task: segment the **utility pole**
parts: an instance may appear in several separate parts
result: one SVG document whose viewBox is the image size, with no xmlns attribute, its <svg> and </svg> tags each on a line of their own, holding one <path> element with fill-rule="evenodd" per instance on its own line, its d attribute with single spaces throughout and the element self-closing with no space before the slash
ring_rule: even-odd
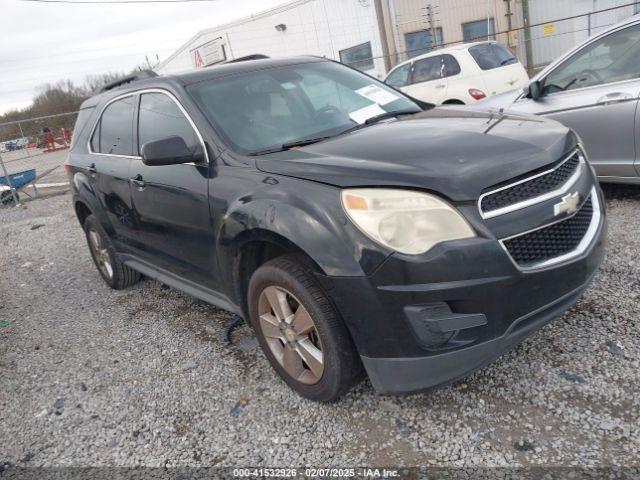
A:
<svg viewBox="0 0 640 480">
<path fill-rule="evenodd" d="M 529 0 L 522 0 L 522 12 L 524 27 L 524 37 L 527 69 L 530 75 L 533 71 L 533 54 L 531 40 L 530 18 L 529 7 Z"/>
<path fill-rule="evenodd" d="M 427 19 L 430 29 L 431 37 L 431 45 L 432 49 L 437 48 L 438 39 L 437 38 L 437 32 L 434 15 L 433 6 L 429 3 L 426 7 L 426 11 Z"/>
<path fill-rule="evenodd" d="M 490 10 L 491 0 L 487 0 L 487 40 L 490 40 L 490 18 L 491 20 Z"/>
<path fill-rule="evenodd" d="M 388 35 L 386 29 L 384 16 L 383 11 L 382 0 L 374 0 L 376 14 L 378 25 L 378 30 L 381 42 L 383 59 L 385 67 L 385 73 L 391 69 L 391 60 L 389 52 Z"/>
</svg>

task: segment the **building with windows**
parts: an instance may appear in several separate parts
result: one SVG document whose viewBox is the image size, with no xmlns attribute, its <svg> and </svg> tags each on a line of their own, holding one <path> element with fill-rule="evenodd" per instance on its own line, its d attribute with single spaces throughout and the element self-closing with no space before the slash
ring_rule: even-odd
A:
<svg viewBox="0 0 640 480">
<path fill-rule="evenodd" d="M 158 73 L 172 73 L 210 65 L 252 54 L 264 54 L 270 56 L 316 55 L 338 60 L 381 78 L 386 72 L 384 43 L 387 37 L 381 32 L 384 26 L 379 21 L 383 0 L 295 0 L 272 9 L 226 24 L 201 31 L 155 68 Z"/>
<path fill-rule="evenodd" d="M 360 69 L 381 79 L 396 64 L 439 47 L 484 39 L 493 39 L 507 46 L 531 71 L 544 65 L 600 29 L 638 12 L 638 6 L 629 5 L 625 0 L 456 0 L 293 0 L 282 5 L 230 23 L 201 31 L 155 68 L 160 73 L 172 73 L 203 67 L 257 53 L 272 56 L 317 55 L 337 60 Z"/>
<path fill-rule="evenodd" d="M 488 1 L 470 0 L 387 0 L 388 17 L 386 20 L 389 49 L 395 63 L 426 53 L 435 48 L 460 42 L 475 41 L 485 39 L 495 39 L 495 33 L 512 29 L 514 0 L 492 0 Z"/>
</svg>

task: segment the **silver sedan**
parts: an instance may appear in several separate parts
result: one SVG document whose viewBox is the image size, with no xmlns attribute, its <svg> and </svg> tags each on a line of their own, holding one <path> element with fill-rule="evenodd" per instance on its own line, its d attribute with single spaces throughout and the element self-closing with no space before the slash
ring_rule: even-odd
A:
<svg viewBox="0 0 640 480">
<path fill-rule="evenodd" d="M 640 183 L 640 159 L 636 153 L 636 143 L 640 144 L 640 136 L 637 132 L 640 127 L 640 114 L 637 110 L 640 91 L 640 16 L 634 16 L 589 39 L 554 62 L 533 78 L 525 88 L 498 95 L 477 103 L 472 108 L 500 110 L 511 113 L 520 112 L 546 116 L 559 121 L 575 130 L 581 138 L 601 182 Z"/>
</svg>

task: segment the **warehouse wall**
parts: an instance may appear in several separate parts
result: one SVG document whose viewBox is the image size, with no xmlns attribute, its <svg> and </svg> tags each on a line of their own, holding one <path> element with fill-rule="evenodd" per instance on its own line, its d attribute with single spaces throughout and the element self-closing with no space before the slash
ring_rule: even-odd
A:
<svg viewBox="0 0 640 480">
<path fill-rule="evenodd" d="M 405 40 L 407 33 L 430 29 L 425 7 L 431 5 L 436 26 L 442 29 L 443 43 L 459 42 L 463 40 L 462 24 L 469 22 L 482 21 L 486 22 L 488 16 L 494 20 L 494 32 L 506 31 L 508 27 L 506 0 L 389 0 L 392 9 L 395 9 L 396 17 L 396 31 L 394 41 L 399 52 L 399 61 L 405 60 L 407 47 Z M 506 36 L 497 39 L 506 45 L 507 41 Z"/>
<path fill-rule="evenodd" d="M 195 67 L 191 52 L 194 48 L 218 38 L 224 47 L 228 59 L 259 53 L 275 57 L 309 54 L 323 56 L 336 60 L 340 60 L 340 51 L 370 41 L 373 56 L 381 56 L 382 52 L 375 8 L 373 0 L 299 0 L 241 20 L 207 30 L 201 32 L 156 68 L 159 73 L 173 73 L 188 70 Z M 374 68 L 366 72 L 372 75 L 382 77 L 385 72 L 383 59 L 374 59 Z M 286 30 L 282 32 L 276 30 L 275 25 L 286 24 Z"/>
<path fill-rule="evenodd" d="M 538 68 L 547 64 L 588 38 L 590 31 L 591 35 L 601 31 L 609 26 L 634 14 L 634 7 L 631 6 L 591 15 L 591 27 L 589 31 L 589 13 L 595 11 L 632 3 L 624 0 L 529 0 L 529 8 L 530 24 L 546 23 L 543 25 L 531 28 L 533 68 Z M 521 5 L 518 1 L 518 24 L 523 25 Z M 521 35 L 520 50 L 523 58 L 525 46 L 523 34 Z M 583 15 L 578 18 L 561 21 L 551 21 L 577 15 Z"/>
</svg>

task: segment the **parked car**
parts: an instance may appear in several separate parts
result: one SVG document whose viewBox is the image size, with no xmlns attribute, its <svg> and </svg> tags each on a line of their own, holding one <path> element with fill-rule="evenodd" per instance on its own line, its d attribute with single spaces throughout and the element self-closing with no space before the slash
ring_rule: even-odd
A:
<svg viewBox="0 0 640 480">
<path fill-rule="evenodd" d="M 529 78 L 523 66 L 507 48 L 497 42 L 476 42 L 437 50 L 418 56 L 400 64 L 386 76 L 385 83 L 417 99 L 435 104 L 470 104 L 482 99 L 520 87 L 526 84 Z"/>
<path fill-rule="evenodd" d="M 602 259 L 605 230 L 603 197 L 576 136 L 566 126 L 534 117 L 491 114 L 454 109 L 424 109 L 405 95 L 358 71 L 327 59 L 301 57 L 237 62 L 173 76 L 144 78 L 141 74 L 116 82 L 81 106 L 66 167 L 73 187 L 73 204 L 100 275 L 114 290 L 128 287 L 146 275 L 250 320 L 264 353 L 283 380 L 302 396 L 321 401 L 334 401 L 360 379 L 363 367 L 377 391 L 391 393 L 419 391 L 460 378 L 484 365 L 574 304 L 589 284 Z"/>
<path fill-rule="evenodd" d="M 600 181 L 618 183 L 640 183 L 640 167 L 635 145 L 640 140 L 637 110 L 640 90 L 640 16 L 634 16 L 592 37 L 564 55 L 536 75 L 524 89 L 515 90 L 476 104 L 477 108 L 529 113 L 555 119 L 574 129 L 583 141 Z"/>
</svg>

